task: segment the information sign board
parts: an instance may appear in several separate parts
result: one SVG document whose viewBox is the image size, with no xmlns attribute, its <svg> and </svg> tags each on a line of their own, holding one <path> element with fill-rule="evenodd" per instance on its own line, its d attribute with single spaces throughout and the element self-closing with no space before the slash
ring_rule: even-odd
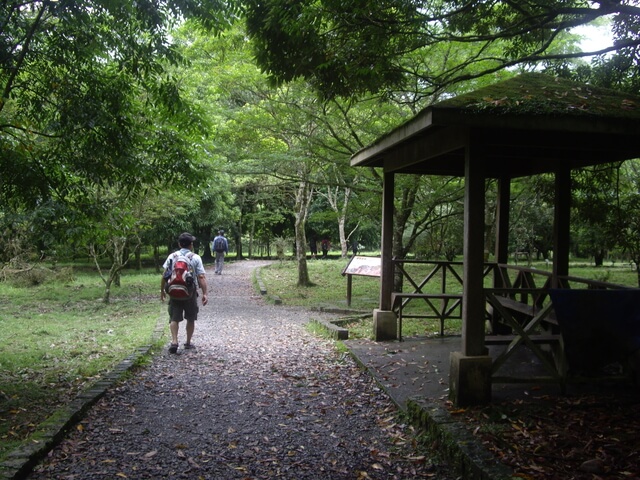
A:
<svg viewBox="0 0 640 480">
<path fill-rule="evenodd" d="M 355 275 L 381 277 L 381 257 L 353 256 L 350 261 L 343 271 L 341 275 Z"/>
</svg>

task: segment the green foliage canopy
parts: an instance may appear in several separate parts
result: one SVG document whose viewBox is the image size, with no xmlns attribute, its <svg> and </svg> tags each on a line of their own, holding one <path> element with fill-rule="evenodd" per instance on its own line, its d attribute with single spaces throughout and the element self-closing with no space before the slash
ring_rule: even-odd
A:
<svg viewBox="0 0 640 480">
<path fill-rule="evenodd" d="M 538 0 L 525 2 L 460 0 L 450 1 L 411 0 L 370 2 L 354 0 L 248 0 L 246 8 L 248 31 L 255 44 L 257 62 L 276 84 L 301 77 L 307 79 L 326 97 L 342 96 L 402 88 L 409 77 L 417 75 L 426 90 L 437 92 L 459 82 L 476 78 L 516 65 L 584 56 L 595 52 L 580 52 L 570 48 L 557 49 L 557 40 L 573 28 L 607 16 L 622 28 L 616 44 L 604 49 L 600 53 L 624 49 L 637 51 L 640 38 L 626 34 L 640 18 L 640 8 L 628 2 Z M 425 58 L 431 50 L 447 43 L 462 46 L 468 54 L 464 61 L 451 64 L 445 69 L 422 68 L 419 72 L 410 70 L 406 63 L 407 56 L 418 51 Z"/>
<path fill-rule="evenodd" d="M 35 0 L 24 2 L 3 2 L 0 8 L 0 89 L 2 93 L 0 104 L 0 198 L 13 207 L 33 208 L 52 198 L 62 201 L 74 201 L 91 194 L 91 185 L 122 184 L 132 193 L 150 184 L 192 179 L 195 158 L 191 136 L 201 134 L 201 120 L 193 109 L 181 98 L 178 86 L 166 66 L 179 64 L 180 59 L 170 41 L 167 27 L 177 19 L 196 14 L 206 26 L 220 25 L 232 15 L 225 2 L 181 0 L 127 2 L 118 0 Z"/>
</svg>

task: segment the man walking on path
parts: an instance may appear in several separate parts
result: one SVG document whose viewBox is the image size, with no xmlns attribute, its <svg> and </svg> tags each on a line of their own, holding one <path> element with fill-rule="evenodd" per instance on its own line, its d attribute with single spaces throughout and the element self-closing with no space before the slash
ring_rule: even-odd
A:
<svg viewBox="0 0 640 480">
<path fill-rule="evenodd" d="M 434 478 L 448 480 L 456 478 L 449 466 L 436 462 L 434 455 L 396 415 L 397 408 L 365 371 L 349 357 L 337 351 L 332 342 L 314 336 L 304 327 L 310 320 L 331 319 L 331 314 L 269 304 L 253 289 L 252 280 L 253 270 L 266 262 L 233 262 L 226 269 L 226 282 L 211 283 L 212 292 L 225 300 L 211 303 L 198 320 L 198 350 L 186 350 L 182 355 L 157 354 L 117 387 L 109 389 L 82 420 L 82 428 L 70 428 L 67 438 L 36 467 L 28 480 L 99 479 L 228 479 L 333 480 Z"/>
<path fill-rule="evenodd" d="M 218 235 L 214 239 L 212 243 L 212 248 L 215 253 L 215 274 L 220 275 L 222 274 L 223 265 L 225 256 L 228 252 L 228 242 L 224 235 L 224 230 L 219 230 Z"/>
<path fill-rule="evenodd" d="M 164 271 L 161 282 L 161 301 L 164 302 L 166 295 L 165 287 L 168 281 L 167 274 L 175 265 L 175 260 L 180 255 L 184 256 L 190 261 L 194 276 L 195 289 L 190 296 L 184 299 L 169 298 L 168 309 L 170 322 L 171 344 L 169 348 L 169 353 L 177 353 L 178 343 L 179 324 L 186 319 L 186 341 L 184 345 L 185 350 L 193 348 L 191 341 L 194 331 L 199 309 L 198 304 L 198 286 L 202 291 L 202 306 L 208 304 L 207 285 L 204 266 L 200 256 L 192 252 L 193 248 L 193 242 L 197 239 L 190 234 L 185 232 L 179 236 L 178 241 L 180 249 L 169 256 L 163 265 Z"/>
</svg>

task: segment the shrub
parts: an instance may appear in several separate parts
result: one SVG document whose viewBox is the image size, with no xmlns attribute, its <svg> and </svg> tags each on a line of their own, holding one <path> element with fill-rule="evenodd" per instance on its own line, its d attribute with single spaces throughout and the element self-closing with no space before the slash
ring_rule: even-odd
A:
<svg viewBox="0 0 640 480">
<path fill-rule="evenodd" d="M 13 268 L 12 264 L 8 264 L 2 269 L 2 273 L 0 279 L 6 281 L 12 285 L 18 287 L 31 287 L 41 285 L 50 282 L 68 283 L 74 280 L 74 273 L 72 268 L 66 267 L 58 270 L 39 265 L 22 265 L 21 268 Z"/>
</svg>

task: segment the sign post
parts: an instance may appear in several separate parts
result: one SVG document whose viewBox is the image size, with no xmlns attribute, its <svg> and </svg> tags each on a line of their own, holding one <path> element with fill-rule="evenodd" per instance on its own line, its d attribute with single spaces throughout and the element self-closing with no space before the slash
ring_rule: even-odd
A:
<svg viewBox="0 0 640 480">
<path fill-rule="evenodd" d="M 353 256 L 345 268 L 342 273 L 343 276 L 347 275 L 347 306 L 351 306 L 352 286 L 352 275 L 379 277 L 381 276 L 381 257 Z"/>
</svg>

